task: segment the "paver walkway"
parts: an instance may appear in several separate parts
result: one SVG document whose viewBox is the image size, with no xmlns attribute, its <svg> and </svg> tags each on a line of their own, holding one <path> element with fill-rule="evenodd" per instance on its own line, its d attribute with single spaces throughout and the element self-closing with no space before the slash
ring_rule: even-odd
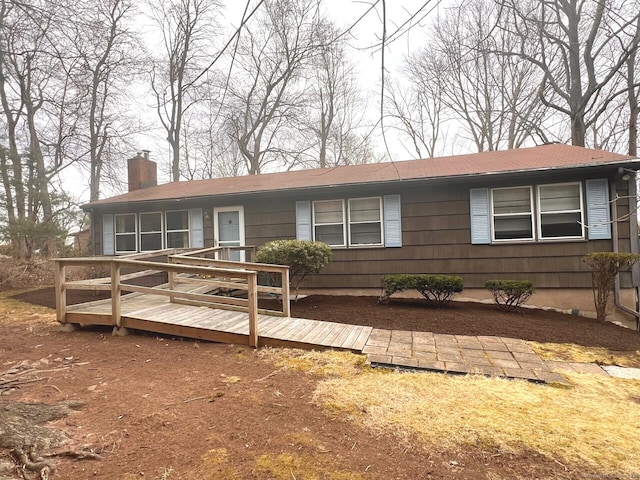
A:
<svg viewBox="0 0 640 480">
<path fill-rule="evenodd" d="M 364 347 L 362 352 L 368 355 L 368 362 L 372 365 L 426 370 L 460 374 L 479 374 L 524 379 L 531 381 L 549 383 L 555 382 L 566 383 L 565 377 L 553 371 L 533 350 L 524 340 L 501 337 L 455 335 L 393 330 L 374 329 Z"/>
</svg>

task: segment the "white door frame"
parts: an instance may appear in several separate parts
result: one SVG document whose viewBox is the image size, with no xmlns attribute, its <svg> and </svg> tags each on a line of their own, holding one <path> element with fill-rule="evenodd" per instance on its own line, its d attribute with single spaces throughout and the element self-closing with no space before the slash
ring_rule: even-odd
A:
<svg viewBox="0 0 640 480">
<path fill-rule="evenodd" d="M 245 235 L 244 212 L 244 208 L 241 204 L 240 206 L 214 207 L 213 211 L 214 227 L 214 246 L 219 246 L 219 229 L 218 214 L 222 212 L 237 211 L 239 212 L 239 240 L 240 246 L 245 246 Z M 241 261 L 245 261 L 245 251 L 240 251 L 240 257 Z"/>
</svg>

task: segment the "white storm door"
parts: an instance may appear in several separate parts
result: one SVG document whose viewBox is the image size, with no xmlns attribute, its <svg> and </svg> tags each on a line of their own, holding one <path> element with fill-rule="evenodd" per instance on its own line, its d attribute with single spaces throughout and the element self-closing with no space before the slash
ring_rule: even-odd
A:
<svg viewBox="0 0 640 480">
<path fill-rule="evenodd" d="M 226 207 L 214 208 L 214 245 L 220 247 L 245 246 L 245 241 L 244 211 L 241 205 L 236 207 Z M 231 251 L 229 259 L 235 261 L 245 261 L 245 251 Z"/>
</svg>

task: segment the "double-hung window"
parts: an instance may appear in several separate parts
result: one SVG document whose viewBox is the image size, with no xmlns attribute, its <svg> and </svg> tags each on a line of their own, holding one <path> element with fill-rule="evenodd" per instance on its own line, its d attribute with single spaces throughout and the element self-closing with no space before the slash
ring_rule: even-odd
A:
<svg viewBox="0 0 640 480">
<path fill-rule="evenodd" d="M 349 213 L 349 246 L 363 246 L 367 245 L 376 246 L 382 245 L 383 241 L 382 226 L 382 199 L 379 197 L 348 199 Z"/>
<path fill-rule="evenodd" d="M 137 251 L 137 228 L 136 214 L 117 214 L 115 217 L 115 253 L 128 253 Z"/>
<path fill-rule="evenodd" d="M 140 251 L 153 251 L 162 249 L 162 212 L 154 212 L 152 213 L 140 213 L 139 217 L 140 229 Z"/>
<path fill-rule="evenodd" d="M 326 243 L 331 246 L 337 247 L 346 246 L 345 237 L 345 221 L 344 202 L 341 200 L 328 200 L 324 201 L 317 201 L 313 202 L 314 240 Z"/>
<path fill-rule="evenodd" d="M 539 217 L 538 228 L 538 235 L 540 239 L 559 238 L 584 238 L 584 227 L 581 183 L 564 183 L 562 184 L 540 185 L 537 192 Z"/>
<path fill-rule="evenodd" d="M 495 241 L 524 240 L 532 240 L 534 231 L 533 226 L 533 204 L 532 191 L 531 187 L 504 188 L 498 188 L 492 190 L 493 239 Z"/>
<path fill-rule="evenodd" d="M 169 211 L 165 213 L 166 235 L 166 248 L 187 248 L 190 246 L 189 235 L 189 210 L 182 210 L 180 211 Z"/>
<path fill-rule="evenodd" d="M 300 240 L 311 240 L 323 242 L 335 248 L 402 247 L 402 217 L 400 195 L 396 194 L 382 196 L 311 201 L 307 200 L 297 201 L 295 206 L 296 220 L 296 238 Z"/>
<path fill-rule="evenodd" d="M 537 240 L 572 239 L 585 239 L 583 195 L 582 184 L 578 182 L 539 185 L 534 188 L 530 186 L 525 186 L 509 188 L 496 188 L 491 190 L 490 204 L 491 208 L 491 225 L 492 241 L 497 242 Z M 482 207 L 480 202 L 473 205 Z M 482 200 L 479 196 L 476 200 Z"/>
</svg>

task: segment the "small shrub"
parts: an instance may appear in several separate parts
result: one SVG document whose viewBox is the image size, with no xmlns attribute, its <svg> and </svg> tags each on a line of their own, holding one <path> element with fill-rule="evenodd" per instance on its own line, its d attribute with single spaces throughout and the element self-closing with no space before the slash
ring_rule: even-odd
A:
<svg viewBox="0 0 640 480">
<path fill-rule="evenodd" d="M 499 308 L 508 309 L 519 307 L 525 303 L 535 291 L 534 283 L 530 281 L 510 280 L 490 280 L 486 282 L 485 286 L 491 293 L 496 304 Z"/>
<path fill-rule="evenodd" d="M 297 300 L 298 292 L 298 287 L 302 280 L 310 273 L 317 273 L 332 261 L 332 253 L 331 249 L 327 244 L 320 242 L 296 240 L 276 240 L 268 242 L 258 249 L 255 258 L 256 263 L 263 263 L 289 266 L 290 283 L 295 288 L 295 297 Z M 271 278 L 272 285 L 276 283 L 274 278 Z"/>
<path fill-rule="evenodd" d="M 395 293 L 410 289 L 415 289 L 420 292 L 427 302 L 438 305 L 447 304 L 455 294 L 463 291 L 463 281 L 461 277 L 455 276 L 440 275 L 418 274 L 396 274 L 394 275 L 384 275 L 381 280 L 382 290 L 379 302 L 384 303 Z"/>
<path fill-rule="evenodd" d="M 381 287 L 382 291 L 379 299 L 379 303 L 385 303 L 394 294 L 409 289 L 415 288 L 413 281 L 415 275 L 407 274 L 392 274 L 388 275 L 384 275 L 381 280 Z"/>
<path fill-rule="evenodd" d="M 598 320 L 604 321 L 608 313 L 607 309 L 611 294 L 615 286 L 615 278 L 620 271 L 628 270 L 630 268 L 640 260 L 640 255 L 628 253 L 604 252 L 595 252 L 583 257 L 583 261 L 591 267 L 592 273 L 592 286 L 597 317 Z"/>
</svg>

